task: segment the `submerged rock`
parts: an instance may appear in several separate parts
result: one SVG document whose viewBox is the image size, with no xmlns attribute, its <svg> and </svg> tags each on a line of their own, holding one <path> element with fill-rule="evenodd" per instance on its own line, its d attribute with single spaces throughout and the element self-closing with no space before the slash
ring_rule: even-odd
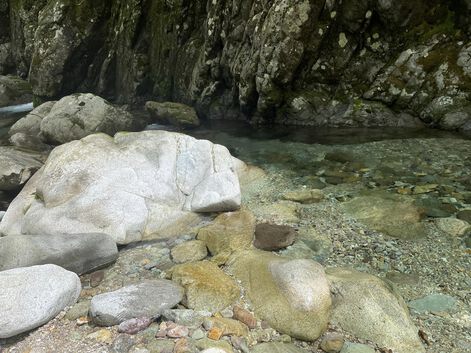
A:
<svg viewBox="0 0 471 353">
<path fill-rule="evenodd" d="M 13 268 L 45 264 L 55 264 L 78 274 L 82 274 L 93 271 L 110 264 L 118 258 L 118 250 L 115 242 L 113 238 L 105 234 L 70 234 L 66 235 L 27 235 L 9 236 L 0 238 L 0 271 L 7 270 Z"/>
<path fill-rule="evenodd" d="M 163 123 L 167 123 L 178 126 L 185 127 L 196 127 L 200 125 L 200 121 L 194 108 L 188 106 L 180 103 L 170 102 L 159 103 L 152 101 L 148 101 L 145 106 L 146 109 L 149 113 L 152 119 L 158 122 Z"/>
<path fill-rule="evenodd" d="M 299 339 L 312 341 L 318 338 L 327 328 L 331 307 L 331 299 L 329 286 L 322 266 L 312 260 L 292 260 L 261 251 L 250 250 L 237 253 L 229 264 L 229 270 L 241 283 L 256 315 L 278 331 Z"/>
<path fill-rule="evenodd" d="M 241 195 L 234 159 L 225 147 L 177 133 L 161 131 L 147 131 L 139 133 L 121 133 L 112 138 L 103 134 L 97 134 L 58 147 L 52 151 L 43 169 L 36 174 L 10 206 L 0 227 L 0 234 L 43 234 L 104 233 L 112 235 L 117 243 L 124 244 L 143 239 L 169 237 L 183 232 L 199 222 L 201 218 L 196 212 L 207 212 L 230 211 L 239 208 Z"/>
<path fill-rule="evenodd" d="M 326 271 L 330 282 L 333 295 L 332 323 L 338 325 L 344 330 L 360 338 L 375 342 L 381 347 L 386 347 L 398 353 L 424 353 L 425 350 L 420 341 L 417 330 L 410 318 L 407 307 L 402 298 L 395 292 L 391 286 L 377 277 L 346 268 L 331 268 Z"/>
<path fill-rule="evenodd" d="M 267 251 L 274 251 L 282 249 L 292 245 L 296 237 L 296 230 L 289 226 L 278 225 L 274 224 L 263 223 L 261 224 L 257 224 L 255 231 L 255 237 L 254 246 L 259 249 Z"/>
<path fill-rule="evenodd" d="M 8 338 L 30 330 L 47 323 L 66 307 L 74 304 L 78 298 L 81 290 L 80 280 L 77 275 L 58 266 L 49 264 L 45 265 L 13 269 L 0 272 L 0 286 L 1 290 L 0 305 L 2 312 L 0 319 L 0 339 Z"/>
<path fill-rule="evenodd" d="M 4 147 L 0 146 L 0 190 L 13 190 L 18 188 L 25 184 L 37 170 L 39 170 L 43 164 L 43 155 L 36 153 L 23 151 L 12 147 Z"/>
<path fill-rule="evenodd" d="M 115 291 L 98 295 L 92 298 L 90 309 L 90 316 L 95 323 L 102 326 L 110 326 L 117 325 L 127 320 L 146 317 L 151 318 L 157 318 L 164 310 L 172 308 L 178 304 L 183 298 L 184 289 L 177 284 L 167 280 L 152 280 L 128 286 Z"/>
<path fill-rule="evenodd" d="M 455 306 L 458 300 L 452 297 L 452 296 L 440 294 L 432 294 L 409 302 L 408 306 L 416 312 L 418 313 L 433 312 L 448 312 L 452 310 Z"/>
<path fill-rule="evenodd" d="M 422 209 L 414 205 L 414 200 L 405 196 L 390 194 L 384 192 L 374 193 L 374 194 L 357 197 L 343 204 L 344 209 L 355 218 L 369 227 L 377 231 L 383 232 L 390 236 L 405 239 L 415 239 L 425 237 L 425 230 L 421 221 L 423 217 Z"/>
</svg>

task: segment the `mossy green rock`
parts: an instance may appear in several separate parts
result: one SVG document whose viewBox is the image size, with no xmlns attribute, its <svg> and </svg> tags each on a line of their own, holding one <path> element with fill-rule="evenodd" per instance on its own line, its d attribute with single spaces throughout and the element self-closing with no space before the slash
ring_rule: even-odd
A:
<svg viewBox="0 0 471 353">
<path fill-rule="evenodd" d="M 161 103 L 152 101 L 148 101 L 145 106 L 151 117 L 154 121 L 162 123 L 168 123 L 176 126 L 185 127 L 196 127 L 200 125 L 200 122 L 196 113 L 195 109 L 186 105 L 178 103 L 172 102 L 167 102 Z"/>
<path fill-rule="evenodd" d="M 322 267 L 316 262 L 309 260 L 292 260 L 274 255 L 268 252 L 253 250 L 248 250 L 235 254 L 229 263 L 229 270 L 241 283 L 256 315 L 258 317 L 280 332 L 302 340 L 312 341 L 318 338 L 327 327 L 331 306 L 330 290 Z"/>
</svg>

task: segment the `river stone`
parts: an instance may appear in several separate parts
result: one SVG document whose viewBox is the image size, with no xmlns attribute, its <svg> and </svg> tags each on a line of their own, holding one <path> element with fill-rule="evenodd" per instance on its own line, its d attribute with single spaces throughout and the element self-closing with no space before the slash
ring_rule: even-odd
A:
<svg viewBox="0 0 471 353">
<path fill-rule="evenodd" d="M 20 267 L 45 264 L 55 264 L 80 275 L 86 273 L 90 272 L 113 263 L 118 257 L 118 250 L 115 242 L 112 237 L 105 234 L 91 234 L 47 235 L 29 235 L 9 236 L 0 238 L 0 271 Z"/>
<path fill-rule="evenodd" d="M 196 311 L 189 309 L 168 309 L 164 311 L 163 310 L 162 315 L 165 320 L 174 322 L 179 325 L 187 326 L 192 328 L 196 328 L 202 325 L 205 317 L 210 317 L 212 313 L 205 311 Z"/>
<path fill-rule="evenodd" d="M 55 265 L 48 264 L 46 265 L 12 269 L 0 272 L 0 286 L 1 290 L 0 303 L 2 310 L 0 317 L 0 339 L 8 338 L 30 330 L 47 323 L 66 307 L 74 304 L 78 298 L 81 290 L 80 278 L 75 274 Z"/>
<path fill-rule="evenodd" d="M 11 204 L 0 227 L 0 234 L 47 234 L 104 233 L 112 235 L 117 243 L 124 244 L 144 239 L 167 238 L 181 234 L 201 221 L 202 217 L 195 212 L 210 212 L 231 211 L 239 208 L 241 195 L 234 159 L 225 147 L 203 140 L 198 140 L 186 135 L 163 131 L 146 131 L 138 133 L 121 133 L 112 138 L 104 134 L 97 134 L 54 148 L 44 166 Z"/>
<path fill-rule="evenodd" d="M 305 204 L 317 203 L 323 200 L 324 198 L 324 194 L 321 190 L 313 189 L 311 190 L 305 190 L 286 192 L 288 193 L 283 194 L 283 199 L 288 200 Z"/>
<path fill-rule="evenodd" d="M 467 222 L 463 220 L 455 218 L 439 218 L 435 220 L 436 226 L 442 231 L 451 236 L 456 237 L 460 237 L 466 234 L 471 229 L 471 225 Z"/>
<path fill-rule="evenodd" d="M 193 262 L 202 260 L 206 257 L 208 253 L 206 245 L 203 241 L 197 240 L 185 242 L 174 247 L 171 251 L 172 260 L 176 263 L 180 263 Z"/>
<path fill-rule="evenodd" d="M 31 86 L 28 81 L 24 80 L 19 77 L 15 76 L 0 76 L 0 107 L 2 107 L 28 103 L 32 101 L 32 91 Z"/>
<path fill-rule="evenodd" d="M 456 216 L 459 219 L 465 221 L 471 224 L 471 209 L 464 209 L 466 210 L 462 210 L 457 213 Z"/>
<path fill-rule="evenodd" d="M 251 212 L 247 210 L 240 210 L 242 211 L 225 213 L 220 215 L 209 225 L 199 230 L 197 238 L 198 239 L 204 242 L 213 256 L 223 253 L 229 254 L 236 251 L 250 248 L 254 237 L 255 225 L 255 218 Z"/>
<path fill-rule="evenodd" d="M 40 127 L 41 135 L 46 142 L 50 142 L 54 144 L 63 144 L 71 141 L 80 139 L 86 136 L 94 133 L 101 132 L 112 135 L 119 131 L 123 131 L 132 130 L 134 126 L 133 116 L 129 113 L 119 108 L 114 107 L 108 102 L 102 98 L 89 93 L 84 94 L 74 94 L 65 97 L 55 103 L 48 114 L 41 120 Z"/>
<path fill-rule="evenodd" d="M 295 229 L 289 226 L 280 225 L 265 223 L 257 224 L 255 231 L 255 237 L 254 246 L 259 249 L 267 251 L 274 251 L 279 250 L 285 248 L 289 246 L 294 242 L 296 235 Z"/>
<path fill-rule="evenodd" d="M 311 260 L 292 260 L 269 253 L 257 250 L 249 250 L 234 254 L 229 264 L 229 271 L 239 280 L 255 312 L 256 316 L 266 321 L 272 327 L 280 332 L 302 340 L 312 341 L 317 339 L 327 328 L 331 307 L 331 299 L 329 286 L 322 266 Z"/>
<path fill-rule="evenodd" d="M 145 108 L 149 113 L 152 119 L 157 122 L 162 123 L 166 123 L 171 124 L 176 126 L 187 127 L 196 127 L 200 125 L 200 122 L 197 115 L 195 109 L 184 104 L 172 102 L 168 102 L 160 103 L 153 101 L 149 101 L 145 103 Z"/>
<path fill-rule="evenodd" d="M 334 305 L 332 313 L 331 323 L 339 326 L 344 330 L 360 338 L 372 341 L 382 347 L 387 347 L 398 353 L 424 353 L 425 350 L 421 343 L 417 333 L 418 331 L 410 319 L 407 307 L 400 295 L 394 291 L 393 287 L 377 277 L 346 268 L 331 268 L 326 271 L 331 285 Z"/>
<path fill-rule="evenodd" d="M 184 291 L 182 287 L 177 284 L 167 280 L 150 280 L 138 284 L 127 286 L 115 291 L 98 295 L 92 298 L 90 309 L 90 316 L 95 323 L 102 326 L 110 326 L 117 325 L 124 321 L 134 318 L 145 317 L 158 317 L 163 311 L 174 307 L 182 300 Z"/>
<path fill-rule="evenodd" d="M 423 217 L 421 209 L 414 205 L 413 199 L 409 197 L 381 192 L 376 193 L 357 197 L 343 204 L 344 209 L 348 213 L 367 226 L 377 231 L 382 232 L 389 236 L 404 239 L 415 239 L 425 237 L 425 230 L 421 221 Z"/>
<path fill-rule="evenodd" d="M 18 188 L 27 182 L 31 177 L 43 164 L 41 155 L 37 153 L 22 151 L 12 147 L 4 147 L 0 146 L 0 190 L 13 190 Z"/>
<path fill-rule="evenodd" d="M 439 294 L 432 294 L 409 302 L 408 305 L 410 308 L 419 313 L 432 312 L 448 312 L 453 309 L 457 301 L 456 299 L 451 296 L 447 295 Z"/>
<path fill-rule="evenodd" d="M 305 353 L 306 351 L 302 349 L 297 347 L 293 344 L 289 343 L 273 342 L 270 342 L 266 343 L 262 343 L 257 345 L 252 348 L 251 353 Z"/>
<path fill-rule="evenodd" d="M 343 347 L 340 353 L 376 353 L 375 349 L 367 345 L 363 344 L 348 342 L 346 342 Z"/>
<path fill-rule="evenodd" d="M 198 311 L 208 311 L 212 313 L 216 313 L 232 304 L 239 298 L 240 292 L 238 287 L 234 280 L 224 273 L 214 262 L 205 261 L 184 264 L 175 266 L 172 270 L 172 280 L 182 285 L 185 289 L 185 296 L 182 303 L 189 308 Z"/>
</svg>

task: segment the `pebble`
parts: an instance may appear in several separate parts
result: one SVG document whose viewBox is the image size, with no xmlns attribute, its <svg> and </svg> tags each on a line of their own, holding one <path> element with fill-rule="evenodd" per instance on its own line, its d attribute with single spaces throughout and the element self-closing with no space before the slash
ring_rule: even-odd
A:
<svg viewBox="0 0 471 353">
<path fill-rule="evenodd" d="M 104 278 L 105 272 L 102 270 L 98 270 L 100 271 L 93 272 L 90 276 L 90 286 L 93 288 L 97 287 L 103 280 Z"/>
<path fill-rule="evenodd" d="M 172 323 L 168 323 L 167 328 L 167 336 L 171 338 L 181 338 L 186 337 L 189 335 L 189 331 L 188 327 L 176 324 L 171 322 Z"/>
<path fill-rule="evenodd" d="M 131 334 L 132 335 L 137 333 L 147 328 L 153 321 L 151 318 L 147 317 L 144 317 L 140 318 L 135 318 L 127 320 L 119 324 L 118 328 L 118 332 L 123 333 Z"/>
<path fill-rule="evenodd" d="M 233 310 L 233 318 L 245 324 L 251 329 L 253 329 L 257 327 L 257 321 L 253 314 L 249 312 L 249 311 L 238 306 L 235 306 Z"/>
<path fill-rule="evenodd" d="M 335 333 L 327 333 L 323 338 L 320 344 L 320 348 L 325 352 L 330 353 L 335 353 L 340 352 L 344 344 L 344 339 L 342 335 Z"/>
</svg>

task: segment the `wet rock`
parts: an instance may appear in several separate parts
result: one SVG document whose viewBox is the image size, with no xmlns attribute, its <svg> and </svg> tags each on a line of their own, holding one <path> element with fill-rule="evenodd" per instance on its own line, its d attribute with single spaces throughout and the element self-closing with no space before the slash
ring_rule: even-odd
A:
<svg viewBox="0 0 471 353">
<path fill-rule="evenodd" d="M 0 76 L 0 107 L 10 106 L 15 105 L 27 103 L 31 102 L 33 98 L 32 93 L 31 85 L 26 81 L 18 77 L 14 76 Z"/>
<path fill-rule="evenodd" d="M 459 219 L 468 222 L 470 225 L 471 223 L 471 209 L 464 209 L 466 210 L 462 210 L 457 213 L 456 216 Z"/>
<path fill-rule="evenodd" d="M 207 311 L 215 313 L 233 304 L 240 297 L 240 292 L 236 283 L 215 264 L 208 261 L 196 262 L 175 266 L 172 270 L 172 280 L 182 285 L 185 289 L 185 296 L 183 303 L 189 308 L 198 311 Z"/>
<path fill-rule="evenodd" d="M 329 286 L 322 267 L 314 261 L 308 260 L 291 260 L 265 252 L 252 250 L 241 252 L 235 255 L 229 264 L 229 270 L 241 283 L 249 300 L 252 304 L 256 315 L 278 331 L 299 339 L 312 341 L 318 338 L 326 328 L 330 313 L 331 301 Z"/>
<path fill-rule="evenodd" d="M 370 195 L 357 197 L 343 204 L 346 211 L 358 220 L 377 231 L 383 232 L 390 236 L 405 239 L 416 239 L 425 236 L 425 230 L 421 222 L 423 215 L 420 209 L 414 205 L 413 199 L 407 198 L 407 196 L 401 196 L 379 192 Z"/>
<path fill-rule="evenodd" d="M 0 146 L 0 190 L 13 190 L 18 188 L 25 184 L 37 170 L 41 168 L 43 164 L 42 157 L 40 154 L 36 153 L 22 151 L 12 147 L 4 147 Z"/>
<path fill-rule="evenodd" d="M 247 210 L 242 210 L 240 211 L 221 214 L 209 225 L 199 230 L 197 239 L 204 242 L 213 256 L 223 254 L 230 255 L 232 252 L 245 249 L 250 248 L 253 240 L 255 228 L 255 219 L 252 213 Z"/>
<path fill-rule="evenodd" d="M 299 348 L 294 345 L 289 343 L 270 342 L 268 343 L 262 343 L 255 346 L 253 348 L 250 353 L 301 353 L 305 352 L 303 349 Z"/>
<path fill-rule="evenodd" d="M 46 265 L 12 269 L 0 272 L 0 287 L 2 291 L 0 298 L 0 305 L 2 312 L 0 319 L 0 338 L 9 338 L 43 325 L 53 318 L 66 307 L 74 304 L 78 298 L 81 290 L 80 280 L 77 275 L 58 266 L 50 264 Z"/>
<path fill-rule="evenodd" d="M 147 328 L 153 321 L 153 319 L 148 317 L 143 317 L 139 318 L 135 318 L 124 321 L 119 324 L 118 328 L 118 332 L 132 335 L 137 333 Z"/>
<path fill-rule="evenodd" d="M 293 243 L 296 237 L 296 233 L 295 229 L 289 226 L 278 225 L 274 224 L 263 223 L 257 225 L 255 229 L 255 237 L 254 246 L 259 249 L 269 251 L 274 251 L 282 249 L 287 247 Z"/>
<path fill-rule="evenodd" d="M 425 350 L 420 341 L 416 329 L 409 316 L 407 308 L 402 298 L 395 292 L 391 286 L 374 276 L 345 268 L 331 268 L 326 271 L 331 285 L 334 303 L 331 322 L 339 326 L 346 331 L 358 337 L 372 341 L 383 347 L 387 347 L 398 353 L 424 353 Z"/>
<path fill-rule="evenodd" d="M 335 333 L 329 333 L 324 336 L 320 344 L 320 347 L 324 352 L 329 353 L 335 353 L 340 352 L 342 348 L 344 345 L 344 339 L 342 335 Z"/>
<path fill-rule="evenodd" d="M 180 103 L 170 102 L 159 103 L 152 101 L 147 101 L 145 107 L 154 121 L 161 123 L 165 123 L 177 126 L 184 127 L 196 127 L 200 125 L 200 121 L 194 108 L 188 106 Z"/>
<path fill-rule="evenodd" d="M 102 232 L 112 235 L 117 243 L 122 244 L 149 238 L 166 238 L 185 232 L 201 221 L 201 216 L 195 212 L 210 212 L 236 210 L 240 205 L 240 189 L 237 175 L 234 169 L 234 160 L 225 147 L 184 135 L 162 131 L 147 131 L 138 133 L 121 133 L 112 138 L 103 134 L 97 134 L 58 147 L 52 152 L 43 168 L 11 204 L 0 227 L 0 234 L 60 234 Z"/>
<path fill-rule="evenodd" d="M 415 201 L 415 204 L 423 211 L 426 216 L 431 217 L 437 218 L 448 217 L 452 216 L 457 210 L 456 207 L 451 204 L 442 203 L 439 199 L 431 197 L 427 197 L 425 198 L 419 199 Z"/>
<path fill-rule="evenodd" d="M 112 136 L 119 131 L 132 131 L 135 123 L 131 114 L 125 111 L 115 107 L 100 97 L 88 93 L 86 94 L 76 94 L 65 97 L 55 103 L 45 117 L 41 120 L 40 127 L 40 134 L 44 141 L 56 144 L 63 144 L 74 140 L 78 140 L 91 134 L 102 132 Z"/>
<path fill-rule="evenodd" d="M 467 222 L 460 219 L 454 218 L 439 218 L 435 220 L 436 226 L 442 231 L 453 237 L 460 237 L 464 235 L 471 230 L 471 225 Z"/>
<path fill-rule="evenodd" d="M 97 287 L 103 281 L 105 274 L 106 273 L 102 270 L 94 272 L 90 275 L 90 286 L 93 288 Z"/>
<path fill-rule="evenodd" d="M 418 313 L 433 312 L 449 312 L 456 306 L 457 300 L 451 296 L 447 295 L 439 294 L 432 294 L 409 302 L 408 306 L 416 312 Z"/>
<path fill-rule="evenodd" d="M 297 241 L 287 249 L 281 251 L 281 254 L 292 259 L 312 259 L 321 263 L 322 263 L 328 258 L 332 251 L 332 242 L 328 236 L 324 234 L 320 234 L 314 227 L 300 227 L 297 232 Z"/>
<path fill-rule="evenodd" d="M 180 264 L 182 263 L 193 262 L 202 260 L 206 257 L 208 253 L 206 245 L 203 241 L 197 240 L 185 242 L 174 247 L 171 251 L 172 260 L 176 263 Z"/>
<path fill-rule="evenodd" d="M 125 287 L 115 291 L 102 294 L 93 297 L 90 308 L 90 315 L 96 324 L 104 326 L 110 326 L 117 325 L 124 321 L 135 318 L 144 317 L 156 318 L 165 310 L 175 306 L 183 299 L 183 288 L 173 282 L 165 280 L 152 280 Z"/>
<path fill-rule="evenodd" d="M 311 190 L 292 191 L 283 194 L 283 198 L 286 200 L 297 202 L 304 204 L 318 203 L 324 199 L 324 194 L 321 190 L 313 189 Z"/>
<path fill-rule="evenodd" d="M 376 353 L 375 349 L 367 345 L 349 342 L 346 342 L 342 349 L 339 353 Z"/>
<path fill-rule="evenodd" d="M 115 242 L 112 237 L 105 234 L 97 234 L 90 233 L 86 234 L 50 235 L 27 235 L 9 236 L 0 238 L 0 271 L 18 267 L 24 267 L 45 264 L 55 264 L 78 274 L 82 274 L 90 272 L 113 263 L 118 257 L 118 250 Z"/>
</svg>

